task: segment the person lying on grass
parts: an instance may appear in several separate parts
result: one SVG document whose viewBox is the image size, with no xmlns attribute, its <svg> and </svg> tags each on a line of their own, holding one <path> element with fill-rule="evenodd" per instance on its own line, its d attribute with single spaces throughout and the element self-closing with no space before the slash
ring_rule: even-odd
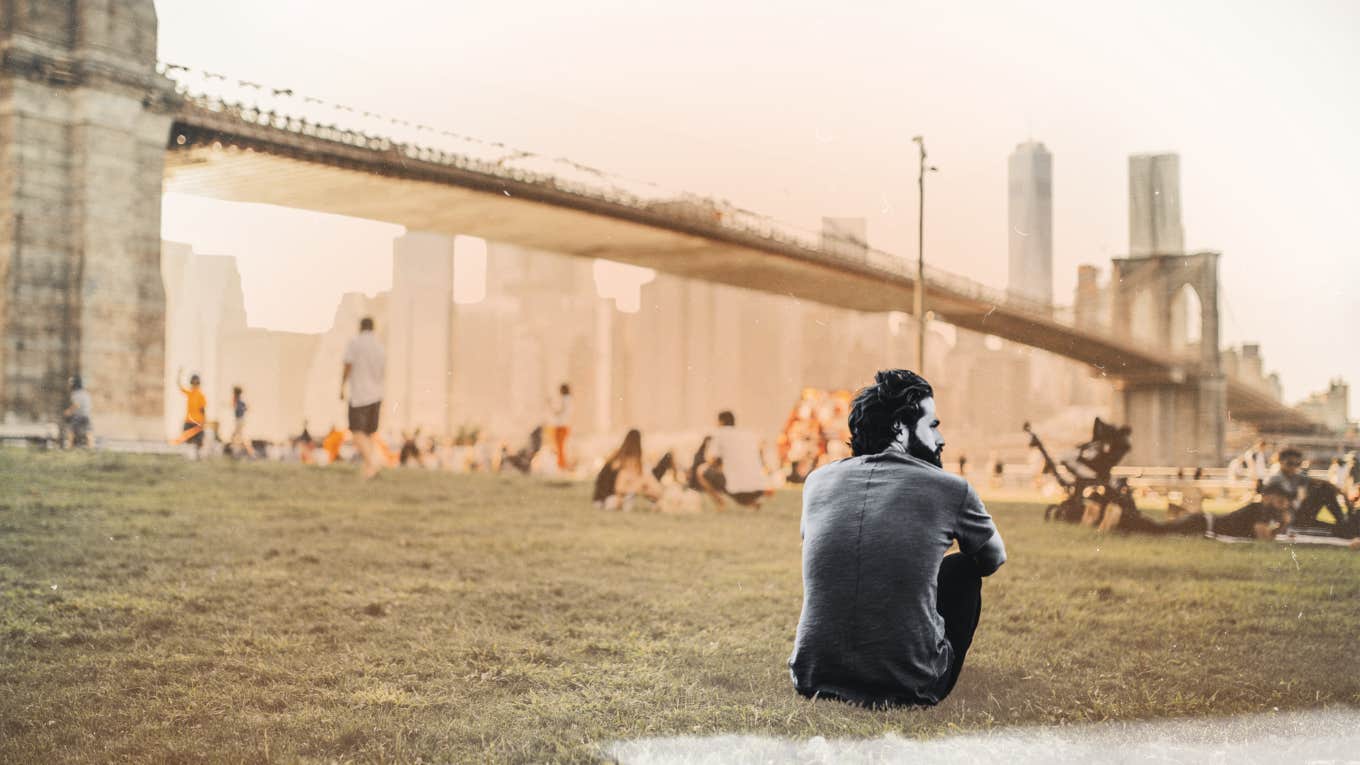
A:
<svg viewBox="0 0 1360 765">
<path fill-rule="evenodd" d="M 858 392 L 849 415 L 852 457 L 813 470 L 805 483 L 802 520 L 804 602 L 789 667 L 794 687 L 802 696 L 832 698 L 868 706 L 935 705 L 954 688 L 980 618 L 982 578 L 995 572 L 1007 560 L 1004 545 L 991 518 L 967 481 L 942 469 L 943 440 L 930 384 L 907 369 L 879 371 L 873 384 Z M 961 552 L 944 555 L 955 541 Z"/>
<path fill-rule="evenodd" d="M 1202 512 L 1194 512 L 1160 523 L 1149 518 L 1135 507 L 1127 491 L 1122 491 L 1115 500 L 1109 503 L 1099 527 L 1102 532 L 1112 530 L 1140 534 L 1201 536 L 1208 532 L 1218 535 L 1266 540 L 1273 538 L 1291 522 L 1291 497 L 1287 488 L 1276 484 L 1267 483 L 1263 486 L 1261 501 L 1254 502 L 1225 515 L 1216 516 Z"/>
</svg>

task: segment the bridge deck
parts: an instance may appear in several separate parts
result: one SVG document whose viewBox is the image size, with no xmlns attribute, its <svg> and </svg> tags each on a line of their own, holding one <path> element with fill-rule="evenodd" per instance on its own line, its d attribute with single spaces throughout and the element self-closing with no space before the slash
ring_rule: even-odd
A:
<svg viewBox="0 0 1360 765">
<path fill-rule="evenodd" d="M 185 105 L 172 130 L 167 155 L 166 190 L 236 201 L 271 204 L 396 223 L 414 230 L 473 235 L 542 250 L 628 263 L 678 275 L 864 311 L 912 311 L 915 263 L 878 251 L 834 252 L 772 232 L 731 225 L 723 210 L 691 200 L 644 203 L 566 184 L 352 134 L 189 103 Z M 1117 379 L 1179 381 L 1198 372 L 1193 362 L 1167 358 L 1100 332 L 1075 328 L 1053 319 L 1048 310 L 942 272 L 927 271 L 927 306 L 941 319 L 959 327 L 993 335 L 1084 362 Z M 1302 426 L 1301 415 L 1234 382 L 1228 383 L 1229 407 L 1238 419 L 1268 419 L 1275 425 Z"/>
</svg>

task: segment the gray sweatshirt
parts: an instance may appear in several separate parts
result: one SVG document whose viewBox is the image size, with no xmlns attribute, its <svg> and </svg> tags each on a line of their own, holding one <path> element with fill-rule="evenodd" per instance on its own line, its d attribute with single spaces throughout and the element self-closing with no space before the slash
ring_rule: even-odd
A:
<svg viewBox="0 0 1360 765">
<path fill-rule="evenodd" d="M 789 665 L 795 688 L 806 694 L 821 692 L 864 703 L 908 699 L 937 704 L 948 677 L 953 651 L 945 636 L 943 620 L 936 609 L 938 572 L 944 554 L 956 539 L 963 553 L 974 558 L 985 576 L 995 571 L 1005 560 L 1005 551 L 993 521 L 967 480 L 897 450 L 856 457 L 829 464 L 811 473 L 805 485 L 802 521 L 804 604 Z"/>
</svg>

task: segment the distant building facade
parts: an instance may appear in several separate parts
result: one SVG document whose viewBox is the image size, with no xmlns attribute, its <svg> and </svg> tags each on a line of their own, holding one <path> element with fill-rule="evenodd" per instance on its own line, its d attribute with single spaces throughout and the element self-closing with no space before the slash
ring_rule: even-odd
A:
<svg viewBox="0 0 1360 765">
<path fill-rule="evenodd" d="M 165 241 L 162 246 L 161 270 L 166 299 L 164 401 L 164 431 L 166 438 L 178 437 L 185 414 L 185 399 L 178 386 L 177 373 L 182 370 L 182 380 L 198 373 L 208 402 L 206 414 L 210 423 L 217 422 L 223 440 L 231 435 L 233 416 L 231 397 L 233 386 L 242 386 L 248 407 L 246 436 L 278 440 L 301 429 L 310 374 L 323 336 L 251 328 L 247 324 L 239 272 L 234 257 L 196 254 L 188 245 Z M 324 390 L 333 400 L 339 384 L 337 376 Z"/>
<path fill-rule="evenodd" d="M 1270 395 L 1276 400 L 1282 400 L 1283 395 L 1281 382 L 1277 373 L 1266 373 L 1264 360 L 1259 343 L 1245 343 L 1240 346 L 1223 349 L 1221 357 L 1225 376 L 1250 385 Z"/>
<path fill-rule="evenodd" d="M 592 260 L 488 242 L 481 300 L 458 302 L 457 239 L 413 231 L 394 241 L 392 290 L 371 296 L 352 292 L 341 297 L 330 330 L 316 334 L 283 333 L 248 327 L 234 258 L 196 255 L 185 246 L 167 243 L 163 267 L 168 300 L 166 406 L 166 435 L 177 433 L 184 403 L 171 377 L 177 367 L 201 373 L 210 399 L 209 417 L 229 424 L 230 386 L 243 385 L 249 405 L 248 436 L 275 439 L 296 435 L 305 420 L 314 435 L 344 425 L 345 405 L 338 397 L 343 351 L 363 316 L 371 316 L 388 354 L 382 432 L 389 440 L 418 427 L 429 436 L 446 437 L 472 427 L 516 450 L 548 416 L 548 399 L 564 381 L 574 388 L 573 423 L 584 454 L 599 454 L 633 426 L 648 434 L 648 449 L 680 448 L 712 426 L 717 411 L 731 409 L 742 425 L 773 439 L 806 387 L 856 390 L 872 381 L 876 370 L 915 365 L 914 318 L 902 313 L 865 313 L 658 272 L 630 295 L 603 295 Z M 1012 347 L 989 349 L 979 335 L 936 324 L 927 343 L 926 375 L 944 393 L 941 404 L 959 449 L 978 449 L 1002 432 L 1015 435 L 1017 453 L 1024 454 L 1019 426 L 1027 406 L 1040 414 L 1060 412 L 1071 401 L 1093 399 L 1085 390 L 1097 385 L 1076 363 Z M 862 241 L 862 225 L 827 226 Z"/>
<path fill-rule="evenodd" d="M 386 376 L 386 396 L 400 404 L 387 412 L 388 423 L 405 431 L 420 428 L 442 432 L 449 426 L 450 380 L 452 373 L 452 335 L 454 238 L 421 232 L 410 232 L 395 240 L 393 248 L 393 277 L 387 317 Z"/>
<path fill-rule="evenodd" d="M 1349 405 L 1349 386 L 1342 378 L 1330 380 L 1327 390 L 1313 393 L 1306 399 L 1298 404 L 1298 408 L 1310 419 L 1335 433 L 1341 433 L 1347 430 L 1350 424 Z"/>
</svg>

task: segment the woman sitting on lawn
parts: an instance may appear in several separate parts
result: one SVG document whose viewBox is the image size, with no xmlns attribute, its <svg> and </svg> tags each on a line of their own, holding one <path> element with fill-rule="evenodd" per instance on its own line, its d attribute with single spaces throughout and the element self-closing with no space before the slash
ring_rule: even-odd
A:
<svg viewBox="0 0 1360 765">
<path fill-rule="evenodd" d="M 662 490 L 659 481 L 651 472 L 643 469 L 642 459 L 641 433 L 636 429 L 632 429 L 627 434 L 618 450 L 606 461 L 597 477 L 593 499 L 598 508 L 610 510 L 631 510 L 640 495 L 654 503 L 661 498 Z"/>
</svg>

